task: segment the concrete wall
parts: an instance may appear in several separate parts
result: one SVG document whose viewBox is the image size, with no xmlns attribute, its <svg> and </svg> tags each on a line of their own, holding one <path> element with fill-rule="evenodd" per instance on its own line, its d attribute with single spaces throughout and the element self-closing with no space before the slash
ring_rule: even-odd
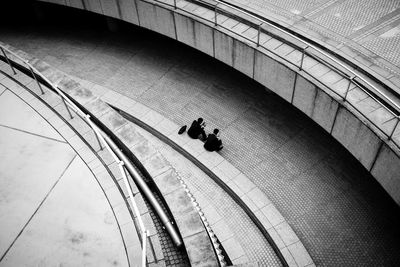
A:
<svg viewBox="0 0 400 267">
<path fill-rule="evenodd" d="M 399 154 L 394 152 L 395 148 L 390 148 L 387 144 L 383 144 L 381 148 L 380 152 L 377 157 L 376 161 L 371 171 L 372 174 L 379 182 L 385 189 L 394 199 L 398 203 L 400 203 L 400 173 Z"/>
<path fill-rule="evenodd" d="M 205 25 L 185 16 L 176 13 L 175 17 L 177 40 L 199 50 L 211 56 L 214 56 L 213 39 L 213 31 L 211 27 Z"/>
<path fill-rule="evenodd" d="M 382 141 L 380 139 L 374 132 L 347 109 L 341 106 L 338 111 L 335 122 L 334 127 L 333 125 L 332 135 L 354 155 L 362 164 L 366 169 L 370 170 L 377 154 Z"/>
<path fill-rule="evenodd" d="M 363 119 L 362 115 L 350 108 L 346 104 L 340 103 L 328 93 L 329 90 L 316 81 L 286 65 L 276 58 L 259 49 L 255 45 L 246 43 L 237 35 L 226 32 L 219 27 L 217 28 L 211 23 L 173 9 L 156 5 L 138 0 L 83 0 L 84 9 L 117 18 L 136 24 L 182 42 L 220 60 L 230 66 L 249 76 L 297 107 L 327 131 L 343 145 L 371 172 L 398 204 L 400 204 L 400 180 L 399 176 L 400 152 L 381 140 L 380 132 Z M 45 1 L 71 6 L 73 1 L 47 0 Z M 347 88 L 334 88 L 334 90 L 345 91 Z M 74 6 L 79 7 L 75 2 Z"/>
<path fill-rule="evenodd" d="M 141 26 L 159 33 L 174 39 L 176 39 L 176 35 L 174 19 L 173 12 L 169 10 L 141 1 L 137 1 L 137 4 L 139 16 L 139 22 L 140 26 Z"/>
<path fill-rule="evenodd" d="M 284 65 L 280 63 L 258 51 L 256 51 L 255 54 L 254 79 L 289 102 L 291 102 L 293 92 L 296 73 Z"/>
<path fill-rule="evenodd" d="M 332 98 L 322 90 L 318 88 L 312 83 L 301 76 L 297 74 L 292 105 L 294 105 L 320 125 L 323 128 L 328 132 L 331 132 L 337 111 L 339 104 Z"/>
</svg>

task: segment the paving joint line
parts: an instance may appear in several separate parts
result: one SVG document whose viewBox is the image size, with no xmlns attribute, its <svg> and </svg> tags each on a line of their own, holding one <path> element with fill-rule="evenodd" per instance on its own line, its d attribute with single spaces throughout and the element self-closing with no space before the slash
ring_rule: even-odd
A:
<svg viewBox="0 0 400 267">
<path fill-rule="evenodd" d="M 34 133 L 20 129 L 5 125 L 1 124 L 0 123 L 0 127 L 2 127 L 17 131 L 21 132 L 35 136 L 40 137 L 42 138 L 51 140 L 56 142 L 65 143 L 63 144 L 68 144 L 68 142 L 64 141 L 49 137 Z"/>
<path fill-rule="evenodd" d="M 63 171 L 57 180 L 50 189 L 47 193 L 44 198 L 31 216 L 23 227 L 13 241 L 6 251 L 4 253 L 0 259 L 0 263 L 2 261 L 14 244 L 20 236 L 31 221 L 41 207 L 47 199 L 50 194 L 61 179 L 70 166 L 77 156 L 77 154 L 74 155 L 74 156 Z"/>
</svg>

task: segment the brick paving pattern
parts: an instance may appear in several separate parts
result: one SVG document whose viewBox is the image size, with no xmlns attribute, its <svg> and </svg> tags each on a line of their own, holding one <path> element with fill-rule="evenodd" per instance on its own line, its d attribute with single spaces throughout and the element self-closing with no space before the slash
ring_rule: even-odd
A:
<svg viewBox="0 0 400 267">
<path fill-rule="evenodd" d="M 296 28 L 297 26 L 307 28 L 319 34 L 316 38 L 320 40 L 322 44 L 325 42 L 330 43 L 329 40 L 333 40 L 340 44 L 345 44 L 360 52 L 373 63 L 389 71 L 395 76 L 400 77 L 400 69 L 398 68 L 400 61 L 400 52 L 399 33 L 400 17 L 397 16 L 400 11 L 400 2 L 395 0 L 386 0 L 382 1 L 370 0 L 360 2 L 357 0 L 317 0 L 311 1 L 303 0 L 299 1 L 293 0 L 286 0 L 282 1 L 274 0 L 231 0 L 231 2 L 239 4 L 261 15 L 279 20 L 291 24 Z M 361 52 L 362 49 L 367 49 L 367 52 Z"/>
<path fill-rule="evenodd" d="M 145 131 L 141 131 L 142 135 L 151 140 L 153 145 L 162 153 L 190 187 L 189 188 L 193 193 L 196 199 L 200 199 L 199 203 L 204 210 L 207 218 L 207 206 L 202 206 L 206 202 L 214 208 L 230 229 L 225 229 L 226 232 L 230 231 L 234 237 L 242 247 L 248 260 L 243 263 L 256 262 L 263 266 L 281 266 L 278 258 L 266 240 L 244 212 L 229 196 L 229 195 L 205 174 L 192 163 L 181 155 L 176 152 L 170 147 Z M 224 236 L 219 236 L 217 231 L 217 236 L 223 242 L 229 235 Z M 208 219 L 212 222 L 219 220 L 210 216 Z M 200 201 L 205 198 L 207 201 Z"/>
<path fill-rule="evenodd" d="M 356 265 L 373 266 L 392 266 L 400 264 L 399 249 L 400 234 L 395 217 L 399 211 L 382 191 L 373 178 L 345 151 L 327 134 L 297 110 L 273 94 L 267 92 L 257 84 L 227 67 L 191 49 L 155 35 L 143 35 L 141 40 L 135 39 L 138 34 L 116 34 L 92 33 L 88 35 L 68 33 L 55 39 L 54 45 L 47 36 L 34 29 L 26 29 L 26 32 L 2 31 L 0 39 L 37 56 L 48 54 L 52 56 L 44 59 L 65 71 L 84 79 L 104 85 L 153 109 L 180 125 L 187 124 L 193 119 L 202 116 L 207 123 L 207 130 L 217 127 L 221 129 L 224 147 L 220 154 L 242 171 L 259 187 L 264 191 L 285 217 L 303 242 L 318 266 L 352 266 Z M 86 52 L 77 57 L 67 55 L 77 50 Z"/>
</svg>

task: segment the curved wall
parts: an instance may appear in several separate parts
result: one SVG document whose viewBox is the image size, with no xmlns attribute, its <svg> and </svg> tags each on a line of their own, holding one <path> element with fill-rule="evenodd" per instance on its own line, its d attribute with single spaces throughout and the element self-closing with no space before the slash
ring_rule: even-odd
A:
<svg viewBox="0 0 400 267">
<path fill-rule="evenodd" d="M 400 205 L 400 150 L 392 141 L 400 138 L 400 127 L 396 123 L 396 116 L 381 108 L 364 93 L 356 88 L 342 76 L 311 59 L 304 60 L 304 70 L 299 70 L 294 64 L 284 60 L 264 47 L 260 47 L 236 34 L 214 25 L 212 21 L 214 14 L 203 12 L 204 20 L 189 14 L 181 10 L 175 10 L 171 7 L 160 3 L 128 0 L 79 0 L 75 1 L 61 0 L 39 0 L 87 10 L 126 21 L 154 31 L 179 41 L 197 49 L 221 61 L 254 79 L 292 104 L 302 111 L 327 131 L 354 155 L 361 163 L 380 183 L 396 202 Z M 286 45 L 278 45 L 284 55 L 294 62 L 299 62 L 302 52 L 297 52 Z M 254 37 L 258 34 L 256 29 L 242 29 Z M 276 49 L 276 42 L 266 40 L 266 44 L 272 49 Z M 393 140 L 386 138 L 393 132 Z M 315 72 L 313 76 L 309 75 L 310 71 Z M 370 110 L 375 106 L 374 113 Z M 184 2 L 180 1 L 178 6 Z M 346 101 L 342 100 L 347 97 Z"/>
</svg>

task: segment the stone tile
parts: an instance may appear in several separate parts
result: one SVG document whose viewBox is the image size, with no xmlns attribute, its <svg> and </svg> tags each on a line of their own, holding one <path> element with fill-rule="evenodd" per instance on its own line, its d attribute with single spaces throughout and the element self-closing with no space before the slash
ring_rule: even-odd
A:
<svg viewBox="0 0 400 267">
<path fill-rule="evenodd" d="M 271 223 L 274 227 L 275 226 L 283 222 L 284 220 L 284 219 L 280 213 L 275 207 L 273 204 L 269 204 L 261 209 L 261 210 L 266 217 Z"/>
<path fill-rule="evenodd" d="M 232 262 L 234 265 L 245 266 L 251 267 L 252 266 L 259 266 L 259 264 L 258 263 L 254 263 L 254 265 L 250 263 L 249 264 L 249 260 L 247 256 L 245 255 L 243 256 L 242 256 L 238 258 L 233 260 Z"/>
<path fill-rule="evenodd" d="M 83 147 L 86 146 L 86 145 L 79 136 L 75 135 L 74 136 L 68 139 L 67 140 L 69 144 L 73 147 L 74 147 L 75 150 L 79 150 Z"/>
<path fill-rule="evenodd" d="M 258 210 L 254 212 L 254 213 L 258 219 L 262 224 L 266 230 L 270 229 L 272 226 L 272 225 L 268 220 L 264 214 L 263 214 L 261 210 Z"/>
<path fill-rule="evenodd" d="M 204 152 L 199 155 L 197 159 L 210 169 L 211 169 L 219 164 L 224 160 L 218 153 L 214 152 L 209 152 L 205 150 L 204 151 Z"/>
<path fill-rule="evenodd" d="M 152 177 L 154 177 L 170 169 L 171 167 L 170 165 L 162 155 L 158 153 L 156 153 L 145 161 L 144 164 L 144 165 L 146 169 Z"/>
<path fill-rule="evenodd" d="M 165 172 L 153 177 L 153 179 L 156 183 L 163 195 L 166 195 L 177 189 L 182 187 L 177 175 L 174 170 L 170 169 Z"/>
<path fill-rule="evenodd" d="M 235 192 L 238 197 L 240 197 L 244 196 L 245 193 L 237 186 L 237 184 L 232 181 L 231 181 L 227 183 L 227 186 Z"/>
<path fill-rule="evenodd" d="M 141 258 L 141 254 L 137 252 L 142 250 L 140 245 L 138 244 L 133 244 L 133 245 L 126 248 L 130 264 L 140 263 L 142 259 Z"/>
<path fill-rule="evenodd" d="M 271 202 L 265 194 L 265 193 L 260 190 L 260 189 L 256 187 L 247 193 L 246 194 L 259 209 L 260 209 L 267 205 L 271 203 Z"/>
<path fill-rule="evenodd" d="M 164 117 L 163 120 L 162 120 L 154 126 L 155 129 L 166 136 L 167 136 L 173 133 L 177 133 L 180 127 L 176 124 L 170 120 Z"/>
<path fill-rule="evenodd" d="M 170 140 L 174 142 L 178 145 L 182 147 L 191 140 L 186 134 L 178 135 L 178 133 L 176 132 L 172 132 L 168 137 Z"/>
<path fill-rule="evenodd" d="M 111 110 L 112 110 L 110 106 L 100 99 L 98 98 L 99 99 L 94 99 L 94 100 L 86 104 L 85 107 L 93 114 L 97 117 L 101 117 L 104 114 Z"/>
<path fill-rule="evenodd" d="M 203 211 L 205 216 L 207 220 L 210 224 L 211 225 L 213 225 L 221 220 L 222 218 L 221 216 L 212 205 L 208 205 L 210 206 L 202 207 L 202 211 Z"/>
<path fill-rule="evenodd" d="M 280 224 L 275 226 L 275 229 L 287 247 L 288 246 L 299 241 L 299 239 L 293 230 L 287 222 L 285 221 Z"/>
<path fill-rule="evenodd" d="M 244 252 L 242 247 L 237 242 L 234 237 L 232 237 L 226 240 L 222 243 L 224 248 L 231 260 L 234 260 L 239 258 L 245 255 L 245 252 Z"/>
<path fill-rule="evenodd" d="M 135 156 L 141 161 L 144 161 L 152 156 L 157 153 L 157 152 L 153 146 L 146 140 L 143 141 L 129 148 Z"/>
<path fill-rule="evenodd" d="M 159 113 L 152 110 L 151 110 L 145 114 L 142 118 L 141 120 L 147 124 L 148 125 L 152 127 L 153 127 L 162 121 L 164 117 L 160 114 Z"/>
<path fill-rule="evenodd" d="M 109 110 L 109 111 L 103 114 L 99 119 L 107 128 L 114 131 L 116 130 L 122 126 L 127 123 L 127 120 L 125 119 L 115 111 L 113 110 Z"/>
<path fill-rule="evenodd" d="M 298 267 L 298 266 L 295 260 L 288 249 L 286 248 L 284 248 L 280 250 L 289 267 Z"/>
<path fill-rule="evenodd" d="M 124 225 L 129 222 L 132 221 L 132 218 L 124 201 L 121 203 L 113 207 L 113 209 L 119 225 Z"/>
<path fill-rule="evenodd" d="M 273 227 L 271 229 L 270 227 L 267 231 L 279 249 L 281 249 L 285 248 L 285 245 L 283 241 L 280 237 L 279 235 Z"/>
<path fill-rule="evenodd" d="M 100 184 L 103 189 L 106 190 L 115 185 L 114 181 L 106 170 L 104 170 L 99 173 L 96 174 L 96 177 Z"/>
<path fill-rule="evenodd" d="M 128 223 L 121 226 L 121 230 L 125 243 L 126 247 L 130 247 L 136 244 L 140 244 L 135 228 L 133 221 Z"/>
<path fill-rule="evenodd" d="M 240 172 L 240 171 L 230 163 L 228 161 L 224 160 L 214 168 L 217 168 L 226 174 L 231 179 L 232 179 L 241 173 Z"/>
<path fill-rule="evenodd" d="M 149 212 L 142 214 L 141 217 L 142 220 L 145 228 L 150 234 L 150 235 L 154 235 L 158 232 L 157 231 L 155 227 L 154 223 Z M 136 213 L 135 216 L 137 216 Z M 137 223 L 138 225 L 140 224 L 138 223 Z"/>
<path fill-rule="evenodd" d="M 213 173 L 226 184 L 230 182 L 231 181 L 231 177 L 228 177 L 225 172 L 224 172 L 216 166 L 216 167 L 212 169 Z"/>
<path fill-rule="evenodd" d="M 221 220 L 216 223 L 212 225 L 212 229 L 218 238 L 219 241 L 222 242 L 234 236 L 234 235 L 229 228 L 229 226 L 223 221 L 225 220 Z"/>
<path fill-rule="evenodd" d="M 118 105 L 117 107 L 125 111 L 132 107 L 133 106 L 137 103 L 136 101 L 130 98 L 123 95 L 118 99 Z"/>
<path fill-rule="evenodd" d="M 95 175 L 100 172 L 105 171 L 105 169 L 102 162 L 96 157 L 96 158 L 91 161 L 87 164 L 92 170 Z"/>
<path fill-rule="evenodd" d="M 200 140 L 196 140 L 192 139 L 193 140 L 189 140 L 183 147 L 186 151 L 190 153 L 192 156 L 197 157 L 202 153 L 204 152 L 204 148 L 203 145 L 204 145 Z"/>
<path fill-rule="evenodd" d="M 148 107 L 140 103 L 136 103 L 136 104 L 129 108 L 127 111 L 129 114 L 141 120 L 150 110 Z"/>
<path fill-rule="evenodd" d="M 148 242 L 150 246 L 150 241 L 152 245 L 152 246 L 154 250 L 154 257 L 159 261 L 164 259 L 164 257 L 161 244 L 157 235 L 152 235 L 154 236 L 150 236 Z M 149 247 L 149 251 L 150 253 L 150 249 Z M 152 251 L 151 254 L 153 254 Z"/>
<path fill-rule="evenodd" d="M 111 187 L 105 191 L 105 192 L 110 203 L 112 207 L 114 207 L 124 202 L 122 197 L 121 193 L 116 186 L 113 186 Z"/>
<path fill-rule="evenodd" d="M 312 264 L 312 260 L 311 258 L 304 247 L 300 241 L 288 246 L 288 248 L 291 254 L 295 260 L 298 266 L 306 266 Z"/>
<path fill-rule="evenodd" d="M 205 232 L 202 232 L 195 235 L 185 238 L 185 246 L 188 252 L 188 255 L 192 266 L 214 266 L 218 265 L 218 263 L 214 255 L 215 255 L 213 249 L 212 245 L 210 242 L 209 238 Z"/>
<path fill-rule="evenodd" d="M 239 174 L 233 179 L 232 180 L 240 189 L 245 195 L 247 193 L 256 187 L 256 185 L 252 182 L 243 174 Z"/>
<path fill-rule="evenodd" d="M 141 215 L 147 213 L 148 211 L 147 207 L 142 196 L 140 195 L 142 194 L 138 194 L 134 196 L 135 200 L 135 201 L 139 210 L 141 214 Z"/>
<path fill-rule="evenodd" d="M 83 147 L 78 151 L 77 152 L 82 159 L 87 163 L 95 159 L 96 157 L 90 148 L 86 146 Z"/>
<path fill-rule="evenodd" d="M 199 215 L 195 210 L 192 203 L 186 193 L 182 188 L 178 189 L 164 196 L 164 197 L 173 214 L 178 227 L 181 234 L 183 238 L 188 237 L 195 234 L 205 230 Z"/>
<path fill-rule="evenodd" d="M 247 206 L 248 207 L 249 207 L 252 212 L 256 212 L 254 211 L 258 210 L 258 208 L 254 203 L 247 195 L 243 195 L 241 198 Z"/>
<path fill-rule="evenodd" d="M 145 139 L 136 130 L 135 126 L 131 123 L 127 123 L 117 130 L 115 133 L 122 142 L 129 148 L 139 143 L 144 142 Z"/>
<path fill-rule="evenodd" d="M 123 195 L 125 199 L 129 198 L 129 193 L 128 189 L 125 184 L 125 182 L 123 178 L 122 178 L 118 180 L 118 184 L 123 193 Z"/>
</svg>

